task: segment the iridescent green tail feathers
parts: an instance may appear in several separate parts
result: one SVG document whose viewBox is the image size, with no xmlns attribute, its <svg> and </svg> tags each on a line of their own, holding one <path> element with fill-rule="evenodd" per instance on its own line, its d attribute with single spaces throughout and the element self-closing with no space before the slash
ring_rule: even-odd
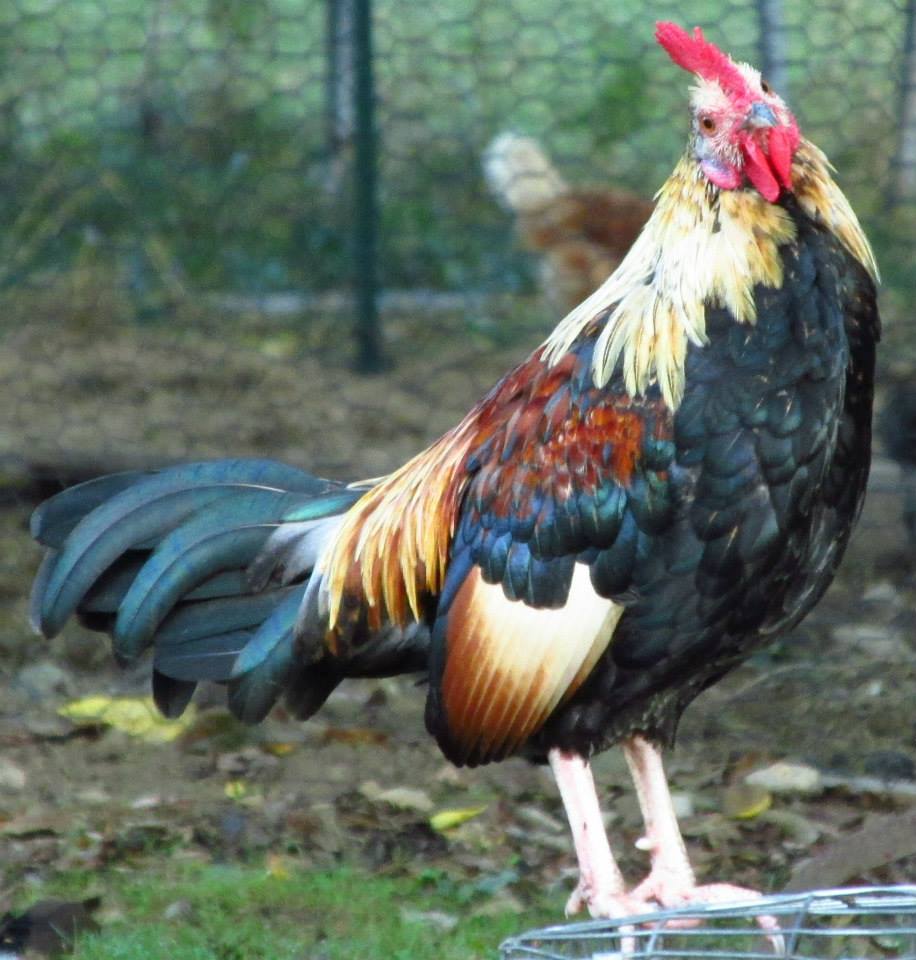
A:
<svg viewBox="0 0 916 960">
<path fill-rule="evenodd" d="M 115 657 L 131 663 L 150 647 L 153 651 L 153 693 L 159 708 L 170 717 L 183 712 L 199 680 L 228 683 L 230 708 L 243 720 L 257 723 L 295 679 L 299 711 L 314 712 L 333 687 L 318 669 L 313 683 L 304 675 L 310 655 L 303 645 L 320 621 L 319 577 L 311 577 L 315 563 L 350 506 L 364 493 L 271 460 L 235 459 L 186 464 L 154 472 L 128 472 L 101 477 L 66 490 L 42 504 L 32 516 L 31 533 L 47 550 L 32 593 L 31 618 L 35 629 L 51 638 L 74 613 L 86 627 L 111 633 Z"/>
</svg>

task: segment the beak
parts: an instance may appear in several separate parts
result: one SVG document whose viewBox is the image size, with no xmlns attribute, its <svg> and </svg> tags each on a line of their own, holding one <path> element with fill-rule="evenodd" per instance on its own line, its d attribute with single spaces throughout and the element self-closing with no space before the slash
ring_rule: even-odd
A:
<svg viewBox="0 0 916 960">
<path fill-rule="evenodd" d="M 776 126 L 780 123 L 771 108 L 762 102 L 755 102 L 751 107 L 742 125 L 743 129 L 751 131 L 766 128 L 771 128 Z"/>
</svg>

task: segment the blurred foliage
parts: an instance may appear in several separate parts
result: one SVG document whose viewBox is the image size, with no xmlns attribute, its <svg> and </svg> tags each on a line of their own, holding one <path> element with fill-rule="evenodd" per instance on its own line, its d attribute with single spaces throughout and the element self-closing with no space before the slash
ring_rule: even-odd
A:
<svg viewBox="0 0 916 960">
<path fill-rule="evenodd" d="M 49 276 L 105 263 L 107 276 L 125 291 L 140 316 L 161 312 L 181 296 L 205 289 L 254 294 L 291 289 L 318 292 L 346 287 L 350 275 L 351 174 L 348 142 L 332 144 L 327 0 L 6 0 L 0 7 L 0 287 L 44 284 Z M 684 79 L 652 48 L 652 23 L 658 16 L 702 23 L 731 51 L 758 62 L 759 11 L 752 0 L 674 2 L 517 0 L 495 5 L 472 0 L 425 4 L 374 0 L 380 156 L 381 278 L 383 287 L 483 292 L 531 290 L 533 266 L 514 246 L 511 222 L 488 195 L 480 174 L 480 155 L 492 136 L 509 127 L 538 136 L 573 182 L 607 183 L 651 194 L 677 158 L 685 132 Z M 790 96 L 807 133 L 827 150 L 876 242 L 891 283 L 912 285 L 913 205 L 889 212 L 886 203 L 896 131 L 905 16 L 891 0 L 821 0 L 813 5 L 785 0 Z"/>
</svg>

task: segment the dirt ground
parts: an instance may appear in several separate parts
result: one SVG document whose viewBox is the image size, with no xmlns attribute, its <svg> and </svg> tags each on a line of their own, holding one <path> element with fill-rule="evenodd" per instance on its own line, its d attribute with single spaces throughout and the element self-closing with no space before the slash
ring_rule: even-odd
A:
<svg viewBox="0 0 916 960">
<path fill-rule="evenodd" d="M 77 725 L 57 713 L 62 705 L 89 694 L 142 696 L 146 672 L 119 673 L 109 662 L 105 640 L 74 627 L 50 643 L 31 634 L 26 626 L 27 588 L 39 558 L 25 527 L 33 502 L 57 484 L 118 467 L 220 455 L 268 454 L 331 476 L 377 475 L 397 465 L 448 426 L 541 335 L 536 325 L 507 320 L 470 328 L 445 314 L 435 325 L 407 314 L 388 318 L 388 348 L 398 365 L 373 378 L 356 376 L 349 369 L 341 316 L 303 327 L 241 315 L 230 346 L 206 319 L 194 315 L 175 327 L 102 325 L 34 312 L 26 325 L 11 324 L 0 360 L 0 467 L 5 493 L 0 523 L 0 893 L 63 868 L 121 864 L 168 852 L 214 859 L 288 857 L 314 867 L 347 862 L 388 870 L 445 869 L 467 877 L 490 877 L 506 899 L 523 895 L 526 883 L 561 890 L 572 887 L 574 863 L 558 798 L 545 771 L 517 760 L 473 771 L 450 768 L 427 737 L 422 722 L 423 692 L 409 679 L 354 683 L 335 694 L 317 719 L 305 725 L 292 723 L 279 710 L 261 728 L 243 729 L 224 713 L 218 688 L 202 691 L 196 717 L 176 740 L 157 744 L 99 724 Z M 900 477 L 896 466 L 879 458 L 865 514 L 836 585 L 803 625 L 704 695 L 687 713 L 669 767 L 691 853 L 701 875 L 776 890 L 788 884 L 825 887 L 854 881 L 897 882 L 916 879 L 916 573 L 901 521 Z M 613 844 L 634 880 L 645 868 L 636 806 L 618 750 L 595 760 Z M 744 777 L 779 760 L 805 767 L 788 781 L 750 785 Z M 437 830 L 429 818 L 446 810 L 462 824 Z M 896 825 L 911 824 L 892 845 L 875 843 Z"/>
</svg>

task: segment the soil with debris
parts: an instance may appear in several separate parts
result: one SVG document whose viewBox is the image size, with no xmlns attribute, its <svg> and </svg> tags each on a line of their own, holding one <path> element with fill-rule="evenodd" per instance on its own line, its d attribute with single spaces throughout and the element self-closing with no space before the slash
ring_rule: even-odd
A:
<svg viewBox="0 0 916 960">
<path fill-rule="evenodd" d="M 373 377 L 354 374 L 348 366 L 346 322 L 339 314 L 295 326 L 252 315 L 237 317 L 230 336 L 204 317 L 186 317 L 172 327 L 107 324 L 35 313 L 6 331 L 0 361 L 0 478 L 4 491 L 0 525 L 0 890 L 63 868 L 121 864 L 174 853 L 205 858 L 256 858 L 279 853 L 316 867 L 350 861 L 375 869 L 413 871 L 438 866 L 513 889 L 529 884 L 565 890 L 573 885 L 574 861 L 558 797 L 546 771 L 517 760 L 476 770 L 457 770 L 446 764 L 424 731 L 423 690 L 406 678 L 345 685 L 310 724 L 293 723 L 279 708 L 262 727 L 243 729 L 224 712 L 219 688 L 204 690 L 192 719 L 170 740 L 158 741 L 154 723 L 125 730 L 98 720 L 68 720 L 58 709 L 89 694 L 133 698 L 146 695 L 146 671 L 118 672 L 110 663 L 105 641 L 74 626 L 51 643 L 32 636 L 27 626 L 27 589 L 39 558 L 25 527 L 34 500 L 63 482 L 126 466 L 232 454 L 272 455 L 333 477 L 375 476 L 397 465 L 450 425 L 542 335 L 533 323 L 471 327 L 448 314 L 430 321 L 420 304 L 415 314 L 387 317 L 387 349 L 398 363 Z M 863 520 L 836 584 L 803 625 L 710 690 L 687 712 L 669 768 L 688 845 L 700 875 L 777 891 L 786 885 L 826 887 L 851 882 L 899 882 L 916 877 L 916 556 L 901 522 L 900 474 L 895 464 L 879 458 Z M 645 855 L 637 851 L 638 813 L 621 754 L 612 750 L 594 761 L 613 844 L 634 881 L 646 869 Z"/>
</svg>

